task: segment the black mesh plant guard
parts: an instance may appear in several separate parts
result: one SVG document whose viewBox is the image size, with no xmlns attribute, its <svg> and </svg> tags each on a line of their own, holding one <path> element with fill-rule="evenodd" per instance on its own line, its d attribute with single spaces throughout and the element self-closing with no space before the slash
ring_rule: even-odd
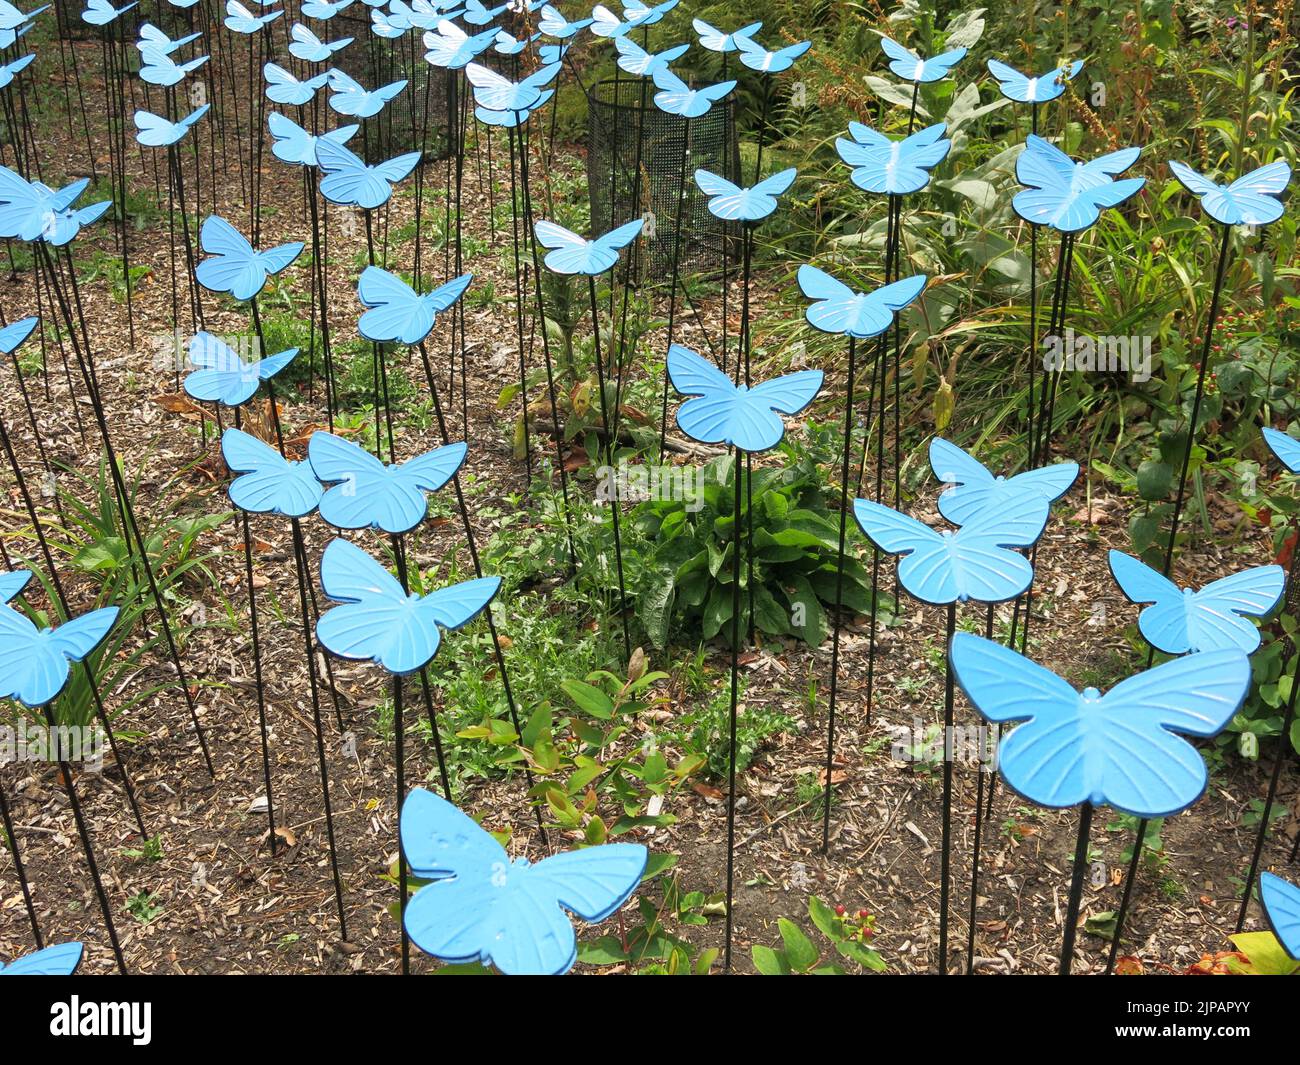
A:
<svg viewBox="0 0 1300 1065">
<path fill-rule="evenodd" d="M 633 279 L 662 278 L 671 274 L 678 200 L 681 189 L 683 141 L 688 132 L 679 270 L 684 276 L 720 266 L 729 234 L 726 226 L 707 211 L 707 201 L 692 177 L 698 167 L 735 180 L 738 155 L 734 122 L 730 102 L 713 107 L 706 115 L 689 121 L 660 111 L 653 105 L 654 86 L 645 79 L 608 79 L 595 84 L 588 94 L 589 124 L 588 178 L 593 233 L 601 233 L 650 211 L 654 217 L 654 237 L 636 243 L 629 266 Z"/>
</svg>

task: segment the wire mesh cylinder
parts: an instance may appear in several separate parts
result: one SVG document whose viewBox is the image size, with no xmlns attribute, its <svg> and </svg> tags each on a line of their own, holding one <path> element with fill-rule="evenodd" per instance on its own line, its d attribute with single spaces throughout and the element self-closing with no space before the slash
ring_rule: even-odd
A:
<svg viewBox="0 0 1300 1065">
<path fill-rule="evenodd" d="M 629 266 L 633 278 L 664 278 L 671 273 L 680 217 L 679 271 L 683 274 L 699 273 L 721 264 L 728 237 L 727 226 L 707 211 L 707 201 L 692 177 L 699 167 L 735 180 L 738 155 L 735 126 L 729 101 L 715 106 L 704 116 L 688 120 L 662 112 L 653 105 L 654 87 L 648 79 L 616 79 L 597 82 L 588 92 L 588 180 L 593 234 L 652 212 L 654 237 L 636 243 Z"/>
</svg>

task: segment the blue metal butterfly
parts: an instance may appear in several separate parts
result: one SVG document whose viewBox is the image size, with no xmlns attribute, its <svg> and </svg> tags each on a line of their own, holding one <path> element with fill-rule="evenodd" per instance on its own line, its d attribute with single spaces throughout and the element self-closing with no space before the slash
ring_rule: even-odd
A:
<svg viewBox="0 0 1300 1065">
<path fill-rule="evenodd" d="M 475 63 L 469 63 L 465 69 L 466 76 L 473 88 L 473 93 L 476 104 L 490 110 L 505 111 L 522 111 L 534 107 L 543 89 L 553 80 L 560 70 L 560 64 L 552 64 L 541 68 L 517 83 L 486 67 Z"/>
<path fill-rule="evenodd" d="M 1278 459 L 1284 464 L 1291 473 L 1300 473 L 1300 442 L 1291 437 L 1286 433 L 1267 427 L 1261 429 L 1265 441 Z"/>
<path fill-rule="evenodd" d="M 762 73 L 781 73 L 791 68 L 796 60 L 808 51 L 811 46 L 811 41 L 805 41 L 781 48 L 776 51 L 769 51 L 746 36 L 737 36 L 735 42 L 741 63 L 749 68 Z"/>
<path fill-rule="evenodd" d="M 83 944 L 75 941 L 48 947 L 12 961 L 7 965 L 0 964 L 0 975 L 25 976 L 39 975 L 52 976 L 70 976 L 75 972 L 81 961 L 83 953 Z"/>
<path fill-rule="evenodd" d="M 1264 870 L 1260 875 L 1259 884 L 1260 897 L 1271 928 L 1288 956 L 1296 961 L 1300 961 L 1300 887 Z"/>
<path fill-rule="evenodd" d="M 1115 176 L 1130 168 L 1138 158 L 1141 148 L 1133 147 L 1106 154 L 1087 162 L 1076 162 L 1043 138 L 1030 134 L 1016 164 L 1017 179 L 1028 188 L 1016 194 L 1012 206 L 1022 218 L 1034 224 L 1051 226 L 1061 232 L 1072 233 L 1088 228 L 1098 220 L 1102 209 L 1115 207 L 1132 196 L 1144 186 L 1146 178 L 1114 180 Z"/>
<path fill-rule="evenodd" d="M 190 74 L 208 62 L 209 57 L 205 55 L 183 63 L 177 63 L 171 55 L 155 49 L 151 46 L 142 46 L 140 50 L 142 65 L 139 73 L 142 80 L 157 85 L 168 87 L 177 85 Z"/>
<path fill-rule="evenodd" d="M 616 38 L 625 34 L 636 26 L 631 22 L 624 22 L 603 5 L 597 4 L 592 9 L 591 31 L 594 36 L 606 38 Z"/>
<path fill-rule="evenodd" d="M 329 0 L 305 0 L 300 9 L 302 16 L 326 22 L 352 5 L 355 0 L 339 0 L 339 2 L 329 2 Z"/>
<path fill-rule="evenodd" d="M 592 24 L 594 19 L 590 18 L 569 22 L 553 5 L 547 4 L 542 6 L 537 27 L 542 34 L 560 40 L 567 40 L 575 35 L 584 28 Z"/>
<path fill-rule="evenodd" d="M 511 56 L 520 54 L 528 47 L 540 39 L 541 33 L 536 33 L 521 39 L 517 39 L 506 30 L 500 30 L 494 39 L 493 51 L 503 55 Z"/>
<path fill-rule="evenodd" d="M 333 486 L 323 496 L 320 505 L 321 517 L 333 527 L 345 529 L 375 528 L 391 534 L 403 534 L 416 527 L 426 517 L 428 506 L 425 494 L 435 492 L 453 478 L 463 463 L 468 449 L 464 443 L 448 444 L 401 463 L 385 464 L 355 443 L 323 431 L 315 431 L 309 441 L 308 456 L 316 477 L 325 484 Z"/>
<path fill-rule="evenodd" d="M 1191 805 L 1204 793 L 1208 777 L 1202 754 L 1178 734 L 1211 738 L 1224 728 L 1243 701 L 1252 683 L 1249 659 L 1237 650 L 1210 651 L 1175 659 L 1122 681 L 1104 695 L 1090 687 L 1081 693 L 1051 671 L 992 641 L 959 631 L 951 641 L 949 659 L 957 680 L 976 709 L 991 723 L 1025 722 L 1004 735 L 997 754 L 1001 776 L 1014 791 L 1036 804 L 1052 808 L 1105 804 L 1139 818 L 1170 817 Z"/>
<path fill-rule="evenodd" d="M 145 48 L 149 47 L 164 54 L 170 54 L 187 44 L 199 39 L 203 35 L 197 32 L 173 40 L 164 32 L 151 24 L 146 22 L 139 27 L 139 39 L 136 46 L 139 51 L 143 52 Z"/>
<path fill-rule="evenodd" d="M 905 308 L 923 292 L 927 279 L 925 275 L 915 275 L 881 287 L 869 293 L 859 293 L 818 268 L 805 264 L 798 271 L 798 282 L 804 295 L 814 301 L 805 312 L 807 322 L 820 331 L 863 339 L 881 335 L 893 323 L 895 314 Z"/>
<path fill-rule="evenodd" d="M 300 242 L 291 242 L 262 251 L 255 250 L 246 238 L 228 222 L 216 215 L 210 215 L 204 222 L 200 232 L 201 248 L 211 257 L 198 264 L 195 271 L 199 284 L 211 291 L 228 293 L 238 300 L 251 300 L 263 289 L 269 277 L 281 272 L 297 259 L 305 246 Z"/>
<path fill-rule="evenodd" d="M 195 400 L 218 403 L 230 407 L 240 406 L 254 395 L 262 382 L 268 381 L 292 361 L 299 349 L 294 348 L 246 363 L 238 353 L 223 341 L 209 333 L 200 330 L 193 338 L 188 349 L 189 360 L 197 369 L 185 378 L 184 389 Z"/>
<path fill-rule="evenodd" d="M 420 161 L 422 155 L 419 151 L 401 155 L 378 164 L 367 165 L 353 152 L 336 141 L 320 137 L 315 142 L 316 161 L 323 175 L 319 188 L 322 195 L 333 203 L 345 206 L 354 206 L 369 210 L 379 207 L 390 199 L 393 185 L 408 176 Z"/>
<path fill-rule="evenodd" d="M 14 322 L 0 329 L 0 353 L 7 355 L 13 354 L 30 336 L 39 322 L 39 317 L 32 316 Z"/>
<path fill-rule="evenodd" d="M 769 177 L 748 188 L 743 188 L 706 170 L 697 169 L 694 176 L 698 186 L 709 199 L 708 208 L 713 215 L 721 219 L 731 221 L 756 222 L 768 216 L 777 208 L 777 197 L 789 189 L 798 174 L 796 168 L 788 168 Z"/>
<path fill-rule="evenodd" d="M 317 638 L 330 653 L 345 659 L 375 661 L 391 674 L 405 675 L 423 668 L 435 655 L 441 643 L 440 627 L 455 631 L 470 622 L 485 609 L 501 585 L 498 577 L 476 579 L 442 588 L 422 596 L 406 593 L 396 578 L 362 549 L 343 539 L 333 539 L 326 547 L 320 563 L 322 587 L 326 595 L 340 604 L 322 615 L 316 625 Z"/>
<path fill-rule="evenodd" d="M 696 18 L 691 23 L 699 38 L 699 43 L 705 49 L 720 53 L 729 53 L 738 50 L 738 39 L 751 37 L 762 29 L 762 22 L 755 22 L 729 33 L 721 31 L 702 19 Z"/>
<path fill-rule="evenodd" d="M 7 605 L 0 605 L 0 698 L 14 698 L 30 708 L 41 707 L 56 699 L 68 681 L 71 662 L 79 662 L 92 653 L 108 635 L 119 614 L 117 606 L 95 609 L 53 628 L 39 628 L 24 614 Z M 25 571 L 15 571 L 12 576 L 15 584 L 21 578 L 16 594 L 31 575 Z"/>
<path fill-rule="evenodd" d="M 137 6 L 138 1 L 127 4 L 120 8 L 116 8 L 107 0 L 87 0 L 87 4 L 81 15 L 83 21 L 91 25 L 102 26 L 107 25 L 114 21 L 121 15 Z"/>
<path fill-rule="evenodd" d="M 317 166 L 316 147 L 318 141 L 324 139 L 343 145 L 361 128 L 356 124 L 346 125 L 315 137 L 283 115 L 273 112 L 268 115 L 268 126 L 273 138 L 272 151 L 276 157 L 287 163 L 308 166 Z"/>
<path fill-rule="evenodd" d="M 234 478 L 227 489 L 233 504 L 246 512 L 269 513 L 295 518 L 305 517 L 317 508 L 324 490 L 307 461 L 291 461 L 261 440 L 239 429 L 227 428 L 222 437 L 222 454 L 230 472 L 241 475 Z"/>
<path fill-rule="evenodd" d="M 535 223 L 535 235 L 538 242 L 550 250 L 543 260 L 547 268 L 558 274 L 581 274 L 595 276 L 613 268 L 619 260 L 619 252 L 642 233 L 643 221 L 638 219 L 624 224 L 593 240 L 587 240 L 552 222 L 543 220 Z"/>
<path fill-rule="evenodd" d="M 29 23 L 21 26 L 16 29 L 0 29 L 0 49 L 7 49 L 13 47 L 19 38 L 23 36 L 32 29 L 33 24 Z"/>
<path fill-rule="evenodd" d="M 538 50 L 539 61 L 544 65 L 563 62 L 571 46 L 555 44 L 544 44 Z M 544 101 L 540 100 L 534 108 L 540 107 Z M 550 90 L 544 95 L 549 97 Z"/>
<path fill-rule="evenodd" d="M 615 38 L 616 49 L 619 55 L 617 63 L 622 70 L 635 76 L 650 76 L 658 67 L 666 67 L 686 53 L 690 45 L 683 44 L 669 48 L 657 53 L 648 52 L 629 37 L 624 36 Z"/>
<path fill-rule="evenodd" d="M 823 383 L 822 371 L 799 371 L 750 387 L 735 384 L 713 364 L 688 348 L 675 344 L 670 347 L 667 358 L 668 375 L 677 393 L 689 397 L 677 410 L 677 424 L 688 437 L 704 443 L 725 443 L 747 452 L 759 452 L 775 446 L 784 434 L 784 424 L 779 414 L 797 415 L 815 398 Z"/>
<path fill-rule="evenodd" d="M 280 104 L 296 106 L 303 106 L 310 102 L 318 91 L 329 82 L 329 73 L 325 72 L 304 80 L 299 79 L 291 73 L 276 64 L 268 62 L 264 67 L 264 75 L 267 87 L 266 92 L 268 99 Z"/>
<path fill-rule="evenodd" d="M 576 961 L 576 937 L 566 909 L 588 923 L 599 923 L 618 911 L 640 884 L 649 856 L 644 845 L 627 843 L 605 844 L 559 853 L 532 865 L 524 858 L 512 860 L 496 839 L 447 800 L 424 789 L 413 789 L 403 804 L 400 827 L 403 853 L 415 876 L 430 881 L 416 893 L 407 906 L 404 924 L 410 939 L 424 952 L 447 962 L 479 961 L 509 975 L 558 975 L 568 971 Z"/>
<path fill-rule="evenodd" d="M 1113 549 L 1108 554 L 1109 567 L 1117 583 L 1131 603 L 1153 603 L 1139 614 L 1139 627 L 1143 636 L 1154 648 L 1172 655 L 1229 648 L 1251 655 L 1260 645 L 1259 629 L 1246 618 L 1269 615 L 1281 599 L 1287 579 L 1280 565 L 1252 567 L 1210 583 L 1199 590 L 1181 589 L 1174 582 L 1132 556 Z"/>
<path fill-rule="evenodd" d="M 890 60 L 889 67 L 894 74 L 902 79 L 916 83 L 929 83 L 940 80 L 967 54 L 967 48 L 961 47 L 944 53 L 929 59 L 923 59 L 907 48 L 887 37 L 882 37 L 881 44 L 882 49 Z"/>
<path fill-rule="evenodd" d="M 1084 64 L 1079 60 L 1053 69 L 1040 76 L 1027 76 L 1006 64 L 990 59 L 987 63 L 988 70 L 999 82 L 1000 92 L 1014 102 L 1037 104 L 1048 102 L 1064 94 L 1066 84 L 1080 73 Z"/>
<path fill-rule="evenodd" d="M 362 315 L 357 329 L 365 339 L 380 342 L 398 342 L 409 345 L 419 344 L 434 327 L 437 314 L 444 312 L 457 303 L 473 279 L 473 273 L 466 273 L 426 293 L 417 293 L 398 276 L 375 266 L 367 266 L 358 281 L 358 297 L 369 310 Z"/>
<path fill-rule="evenodd" d="M 433 66 L 449 69 L 462 69 L 490 47 L 496 36 L 496 29 L 489 29 L 471 37 L 452 21 L 444 21 L 438 25 L 436 32 L 426 32 L 422 41 L 429 50 L 425 54 L 425 60 Z"/>
<path fill-rule="evenodd" d="M 370 13 L 372 33 L 380 38 L 394 40 L 399 38 L 412 28 L 412 22 L 402 14 L 392 14 L 383 12 L 377 9 L 372 9 Z"/>
<path fill-rule="evenodd" d="M 404 28 L 418 28 L 428 31 L 434 30 L 439 24 L 447 19 L 451 13 L 446 10 L 455 5 L 450 3 L 442 5 L 442 11 L 426 0 L 414 0 L 409 4 L 402 0 L 389 0 L 389 21 Z"/>
<path fill-rule="evenodd" d="M 1043 533 L 1047 513 L 1036 499 L 1022 495 L 997 512 L 983 514 L 955 531 L 938 531 L 885 505 L 861 498 L 854 501 L 854 514 L 865 535 L 884 553 L 903 556 L 898 565 L 898 578 L 904 589 L 916 599 L 936 606 L 969 601 L 996 603 L 1016 598 L 1028 589 L 1034 577 L 1031 562 L 1013 549 L 1031 546 Z"/>
<path fill-rule="evenodd" d="M 929 171 L 946 157 L 951 147 L 951 141 L 945 138 L 946 126 L 942 123 L 937 123 L 912 134 L 901 141 L 895 141 L 858 122 L 851 122 L 850 129 L 852 140 L 837 138 L 836 147 L 841 159 L 853 169 L 851 178 L 858 187 L 868 192 L 901 195 L 918 191 L 926 186 L 930 179 Z"/>
<path fill-rule="evenodd" d="M 259 16 L 254 14 L 238 0 L 228 0 L 226 7 L 227 16 L 224 20 L 225 27 L 233 32 L 248 35 L 259 31 L 283 15 L 283 10 L 270 11 Z"/>
<path fill-rule="evenodd" d="M 400 80 L 369 91 L 346 73 L 335 68 L 328 71 L 331 94 L 328 105 L 335 111 L 345 116 L 366 119 L 379 114 L 387 103 L 401 93 L 407 84 L 407 80 Z"/>
<path fill-rule="evenodd" d="M 11 84 L 18 73 L 30 66 L 35 59 L 35 53 L 29 53 L 8 64 L 0 65 L 0 89 L 6 88 Z"/>
<path fill-rule="evenodd" d="M 1040 500 L 1045 524 L 1051 504 L 1065 494 L 1077 479 L 1079 468 L 1076 462 L 1062 462 L 1026 471 L 1011 477 L 996 476 L 985 466 L 955 444 L 936 437 L 930 444 L 929 457 L 932 469 L 937 479 L 949 486 L 938 497 L 938 509 L 944 519 L 958 526 L 966 525 L 986 513 L 999 513 L 1013 500 L 1024 497 Z"/>
<path fill-rule="evenodd" d="M 728 80 L 696 90 L 690 88 L 666 66 L 654 68 L 651 73 L 653 81 L 660 91 L 654 95 L 654 105 L 666 113 L 689 119 L 701 117 L 711 109 L 712 105 L 724 99 L 735 88 L 735 80 Z"/>
<path fill-rule="evenodd" d="M 323 41 L 309 29 L 300 23 L 296 23 L 291 27 L 290 34 L 291 39 L 288 49 L 291 55 L 306 63 L 315 64 L 327 61 L 353 41 L 351 36 L 329 42 Z"/>
<path fill-rule="evenodd" d="M 173 145 L 181 140 L 189 131 L 209 110 L 210 105 L 204 104 L 176 123 L 143 110 L 137 110 L 134 115 L 138 142 L 143 145 L 156 147 Z"/>
<path fill-rule="evenodd" d="M 646 4 L 640 0 L 625 0 L 623 7 L 623 17 L 630 25 L 638 27 L 652 25 L 662 20 L 665 15 L 677 6 L 679 0 L 664 0 L 660 4 L 652 6 Z"/>
<path fill-rule="evenodd" d="M 490 9 L 484 6 L 480 0 L 466 0 L 465 12 L 462 17 L 467 25 L 476 26 L 486 26 L 494 21 L 507 10 L 508 4 L 504 4 Z"/>
<path fill-rule="evenodd" d="M 1200 175 L 1181 162 L 1170 161 L 1169 166 L 1177 180 L 1190 192 L 1199 197 L 1203 210 L 1218 222 L 1227 225 L 1266 225 L 1279 219 L 1284 211 L 1280 196 L 1285 191 L 1291 176 L 1291 168 L 1285 160 L 1280 159 L 1257 169 L 1226 185 L 1220 185 Z"/>
<path fill-rule="evenodd" d="M 521 111 L 494 111 L 481 106 L 476 106 L 474 112 L 476 119 L 486 125 L 504 128 L 513 128 L 526 123 L 528 119 L 549 101 L 554 95 L 554 90 L 548 89 L 541 93 L 532 108 Z"/>
<path fill-rule="evenodd" d="M 104 201 L 78 210 L 72 206 L 89 185 L 89 178 L 81 178 L 56 191 L 39 181 L 30 183 L 8 168 L 0 166 L 0 237 L 15 237 L 28 242 L 42 240 L 60 247 L 73 240 L 82 227 L 91 223 L 103 215 L 111 205 L 111 201 Z"/>
<path fill-rule="evenodd" d="M 0 30 L 9 31 L 16 30 L 31 23 L 35 16 L 47 10 L 51 5 L 47 4 L 25 13 L 16 8 L 9 0 L 0 0 Z"/>
</svg>

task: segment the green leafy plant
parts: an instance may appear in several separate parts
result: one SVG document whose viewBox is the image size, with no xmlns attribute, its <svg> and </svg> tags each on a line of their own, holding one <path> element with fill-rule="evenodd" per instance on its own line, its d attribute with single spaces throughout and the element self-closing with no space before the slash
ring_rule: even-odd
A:
<svg viewBox="0 0 1300 1065">
<path fill-rule="evenodd" d="M 756 969 L 763 975 L 845 975 L 847 970 L 833 956 L 853 962 L 856 966 L 869 971 L 882 972 L 888 967 L 879 953 L 870 946 L 875 930 L 875 917 L 863 909 L 850 918 L 843 906 L 831 907 L 815 895 L 809 898 L 809 917 L 816 928 L 829 942 L 833 954 L 828 956 L 825 948 L 817 945 L 797 924 L 784 918 L 778 920 L 782 944 L 779 949 L 757 944 L 752 949 L 752 956 Z"/>
</svg>

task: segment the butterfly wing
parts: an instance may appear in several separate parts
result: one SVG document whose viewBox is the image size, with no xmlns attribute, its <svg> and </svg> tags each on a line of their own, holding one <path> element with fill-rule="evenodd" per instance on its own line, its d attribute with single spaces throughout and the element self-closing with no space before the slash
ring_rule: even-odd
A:
<svg viewBox="0 0 1300 1065">
<path fill-rule="evenodd" d="M 378 267 L 368 266 L 363 272 L 358 283 L 358 297 L 368 309 L 358 321 L 358 330 L 362 336 L 372 341 L 416 343 L 430 331 L 434 322 L 433 309 L 399 277 Z"/>
<path fill-rule="evenodd" d="M 889 67 L 891 71 L 901 78 L 911 81 L 919 81 L 926 65 L 918 55 L 890 38 L 882 36 L 881 43 L 882 50 L 890 60 Z"/>
<path fill-rule="evenodd" d="M 936 437 L 932 440 L 929 451 L 929 458 L 932 470 L 937 479 L 949 486 L 938 496 L 938 508 L 941 515 L 954 525 L 963 525 L 989 507 L 997 481 L 987 468 L 958 446 L 944 439 Z"/>
<path fill-rule="evenodd" d="M 473 279 L 473 273 L 466 273 L 447 282 L 426 295 L 426 299 L 436 313 L 442 313 L 456 304 L 464 294 Z"/>
<path fill-rule="evenodd" d="M 589 273 L 594 274 L 602 271 L 593 267 L 600 257 L 593 255 L 590 242 L 553 222 L 542 220 L 535 223 L 535 237 L 544 247 L 550 249 L 544 259 L 545 265 L 554 272 L 562 274 Z"/>
<path fill-rule="evenodd" d="M 272 152 L 278 158 L 287 163 L 303 165 L 310 165 L 315 160 L 314 137 L 292 120 L 276 112 L 268 114 L 268 127 L 273 137 Z"/>
<path fill-rule="evenodd" d="M 0 966 L 0 974 L 18 976 L 70 976 L 75 972 L 81 961 L 83 953 L 83 945 L 77 941 L 51 946 L 16 959 L 6 966 Z"/>
<path fill-rule="evenodd" d="M 997 509 L 983 512 L 952 535 L 952 568 L 959 599 L 988 603 L 1002 602 L 1015 598 L 1028 589 L 1033 579 L 1033 567 L 1024 556 L 1007 548 L 1029 546 L 1041 536 L 1047 517 L 1047 507 L 1040 496 L 1027 493 L 1019 497 L 1004 501 Z M 900 580 L 904 567 L 900 564 Z"/>
<path fill-rule="evenodd" d="M 0 329 L 0 353 L 11 354 L 27 340 L 39 322 L 39 318 L 32 316 L 14 322 Z"/>
<path fill-rule="evenodd" d="M 588 268 L 598 268 L 597 272 L 603 272 L 617 264 L 620 251 L 642 234 L 644 224 L 639 218 L 621 225 L 590 242 Z"/>
<path fill-rule="evenodd" d="M 1024 103 L 1033 102 L 1045 102 L 1035 94 L 1031 86 L 1031 79 L 1024 74 L 1004 63 L 991 59 L 987 63 L 988 70 L 999 82 L 999 88 L 1003 95 L 1014 101 Z"/>
<path fill-rule="evenodd" d="M 104 640 L 118 616 L 118 607 L 107 607 L 88 612 L 53 629 L 34 630 L 22 662 L 14 662 L 10 655 L 22 640 L 6 641 L 3 637 L 14 634 L 14 628 L 0 627 L 0 670 L 8 679 L 0 687 L 11 689 L 10 694 L 30 708 L 44 706 L 57 697 L 66 684 L 69 676 L 69 661 L 81 661 Z M 0 609 L 17 615 L 9 606 Z"/>
<path fill-rule="evenodd" d="M 959 591 L 945 538 L 919 521 L 881 504 L 866 499 L 855 499 L 854 516 L 860 528 L 878 549 L 888 554 L 905 556 L 899 567 L 899 579 L 909 593 L 925 602 L 945 604 L 957 600 Z M 908 575 L 904 578 L 904 564 Z"/>
<path fill-rule="evenodd" d="M 677 409 L 676 420 L 679 427 L 689 438 L 705 443 L 732 442 L 735 435 L 747 436 L 756 432 L 769 435 L 774 432 L 779 441 L 781 429 L 780 419 L 770 412 L 760 412 L 752 425 L 751 416 L 743 407 L 736 386 L 716 366 L 684 346 L 675 344 L 670 347 L 667 357 L 667 373 L 675 391 L 689 398 Z"/>
<path fill-rule="evenodd" d="M 319 503 L 323 489 L 308 463 L 288 461 L 276 450 L 250 434 L 234 428 L 227 428 L 222 437 L 222 450 L 225 461 L 232 473 L 241 474 L 232 480 L 228 492 L 232 503 L 243 510 L 255 513 L 273 513 L 298 518 L 310 514 Z"/>
<path fill-rule="evenodd" d="M 1258 649 L 1260 642 L 1259 630 L 1248 618 L 1265 617 L 1276 607 L 1282 596 L 1287 581 L 1281 566 L 1270 565 L 1250 568 L 1214 581 L 1186 599 L 1188 642 L 1192 650 L 1203 651 L 1234 648 L 1248 655 Z"/>
<path fill-rule="evenodd" d="M 1300 472 L 1300 442 L 1291 437 L 1286 433 L 1266 427 L 1261 430 L 1265 441 L 1279 461 L 1292 473 Z"/>
<path fill-rule="evenodd" d="M 454 477 L 464 463 L 467 453 L 467 445 L 461 441 L 439 447 L 387 469 L 390 479 L 399 484 L 420 492 L 436 492 Z"/>
<path fill-rule="evenodd" d="M 0 603 L 8 603 L 20 594 L 31 578 L 31 573 L 27 570 L 17 570 L 8 572 L 0 573 Z"/>
<path fill-rule="evenodd" d="M 1251 684 L 1249 659 L 1236 649 L 1202 652 L 1169 661 L 1125 680 L 1088 707 L 1087 723 L 1090 799 L 1096 806 L 1104 802 L 1129 815 L 1149 818 L 1170 816 L 1190 806 L 1203 794 L 1207 780 L 1206 765 L 1200 753 L 1179 734 L 1205 738 L 1219 733 L 1242 703 Z"/>
<path fill-rule="evenodd" d="M 509 860 L 505 850 L 495 838 L 450 802 L 426 789 L 413 788 L 402 805 L 400 829 L 403 852 L 414 874 L 421 879 L 439 880 L 450 877 L 485 879 L 495 863 L 506 864 Z"/>
<path fill-rule="evenodd" d="M 1274 933 L 1289 957 L 1300 962 L 1300 888 L 1267 871 L 1262 871 L 1259 880 L 1259 893 L 1267 919 Z"/>
<path fill-rule="evenodd" d="M 858 317 L 858 294 L 846 285 L 825 272 L 807 263 L 799 267 L 797 276 L 800 289 L 807 298 L 814 301 L 806 310 L 805 317 L 811 326 L 827 333 L 856 335 L 853 331 Z M 887 327 L 887 321 L 880 331 Z"/>
<path fill-rule="evenodd" d="M 395 643 L 400 643 L 412 613 L 410 602 L 396 578 L 363 550 L 343 539 L 334 539 L 327 546 L 321 557 L 321 585 L 326 595 L 340 603 L 319 617 L 316 628 L 318 641 L 332 654 L 345 659 L 382 661 Z"/>
<path fill-rule="evenodd" d="M 329 433 L 314 432 L 308 446 L 308 457 L 314 473 L 321 482 L 332 486 L 323 495 L 320 504 L 321 517 L 335 528 L 354 529 L 383 526 L 387 531 L 401 532 L 417 524 L 424 516 L 426 505 L 422 495 L 417 504 L 409 498 L 409 492 L 394 488 L 388 468 L 371 454 L 352 442 Z M 419 511 L 410 522 L 412 512 L 416 507 Z M 389 525 L 406 527 L 387 530 Z"/>
<path fill-rule="evenodd" d="M 1215 219 L 1226 224 L 1265 225 L 1273 222 L 1282 216 L 1283 206 L 1278 196 L 1285 190 L 1292 174 L 1286 160 L 1279 159 L 1237 179 L 1226 188 L 1216 187 L 1202 198 L 1202 206 Z"/>
</svg>

